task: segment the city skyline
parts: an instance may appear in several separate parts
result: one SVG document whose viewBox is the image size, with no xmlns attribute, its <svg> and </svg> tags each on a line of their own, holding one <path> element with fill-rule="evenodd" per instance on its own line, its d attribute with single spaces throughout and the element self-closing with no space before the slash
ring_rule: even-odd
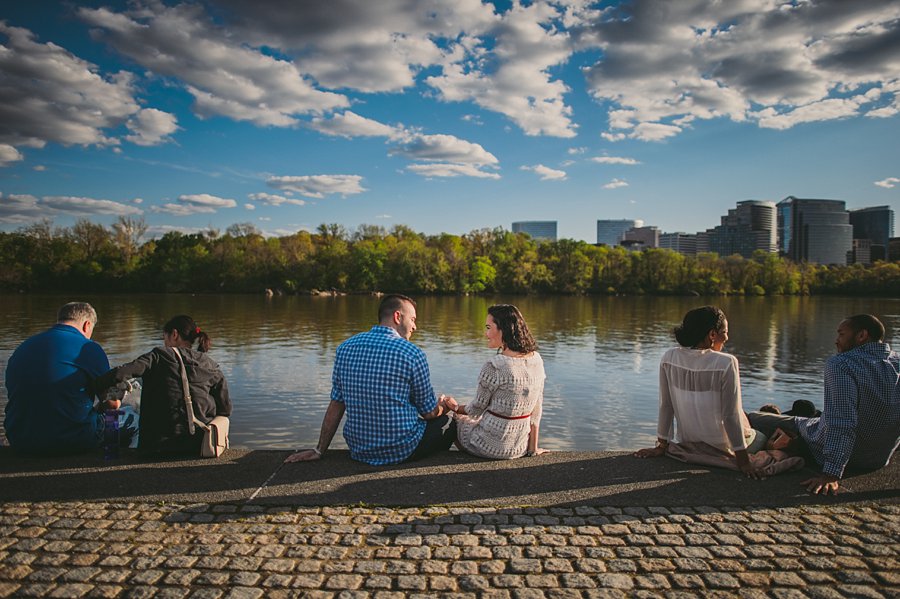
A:
<svg viewBox="0 0 900 599">
<path fill-rule="evenodd" d="M 884 1 L 775 3 L 759 0 L 712 3 L 558 1 L 554 3 L 316 0 L 299 5 L 285 0 L 184 2 L 148 0 L 143 2 L 6 3 L 0 11 L 0 230 L 10 231 L 45 218 L 66 227 L 82 217 L 108 225 L 121 215 L 145 219 L 152 235 L 250 223 L 269 235 L 285 235 L 321 224 L 407 226 L 427 234 L 467 232 L 525 221 L 557 221 L 559 237 L 595 241 L 597 220 L 641 220 L 666 232 L 699 232 L 715 227 L 729 210 L 743 200 L 778 202 L 789 197 L 843 200 L 848 210 L 885 205 L 900 211 L 900 65 L 890 43 L 900 29 L 900 4 Z"/>
</svg>

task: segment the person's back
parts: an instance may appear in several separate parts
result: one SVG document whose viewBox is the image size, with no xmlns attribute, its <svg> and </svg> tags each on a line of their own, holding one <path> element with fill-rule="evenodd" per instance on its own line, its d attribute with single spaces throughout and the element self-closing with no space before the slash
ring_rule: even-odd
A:
<svg viewBox="0 0 900 599">
<path fill-rule="evenodd" d="M 339 396 L 348 409 L 343 433 L 354 459 L 373 464 L 384 464 L 402 461 L 412 453 L 421 439 L 426 423 L 419 416 L 421 407 L 433 399 L 424 352 L 392 329 L 384 326 L 375 326 L 369 331 L 355 335 L 340 345 L 336 353 L 333 383 L 339 390 Z"/>
<path fill-rule="evenodd" d="M 823 460 L 827 462 L 830 452 L 849 453 L 848 467 L 864 469 L 877 469 L 886 465 L 900 441 L 900 356 L 883 342 L 869 342 L 830 357 L 825 366 L 825 410 L 822 418 L 809 419 L 803 434 L 809 438 L 816 438 L 826 426 L 832 427 L 835 433 L 825 445 Z"/>
<path fill-rule="evenodd" d="M 343 433 L 353 459 L 373 465 L 384 465 L 419 459 L 449 448 L 455 438 L 456 427 L 446 414 L 448 401 L 455 401 L 442 395 L 439 401 L 431 385 L 428 364 L 424 352 L 408 340 L 416 329 L 416 303 L 406 295 L 390 294 L 381 299 L 378 310 L 378 324 L 369 331 L 353 336 L 337 348 L 332 377 L 331 399 L 324 415 L 318 444 L 315 448 L 296 452 L 285 458 L 286 463 L 321 460 L 346 413 L 347 419 Z"/>
<path fill-rule="evenodd" d="M 661 393 L 669 398 L 677 425 L 678 441 L 704 442 L 727 451 L 744 437 L 749 426 L 742 418 L 739 370 L 735 356 L 708 349 L 702 350 L 679 347 L 667 350 L 661 360 Z"/>
<path fill-rule="evenodd" d="M 156 348 L 132 361 L 112 369 L 96 380 L 98 388 L 113 386 L 132 378 L 140 378 L 142 382 L 140 429 L 138 448 L 142 453 L 198 454 L 203 434 L 198 426 L 191 435 L 190 426 L 192 415 L 206 425 L 217 416 L 231 416 L 232 406 L 225 378 L 218 365 L 208 354 L 211 343 L 209 335 L 201 330 L 189 315 L 178 315 L 169 320 L 163 327 L 164 346 Z M 184 363 L 192 401 L 193 414 L 188 414 L 183 390 L 181 362 L 176 354 L 176 349 Z"/>
<path fill-rule="evenodd" d="M 91 381 L 109 368 L 107 357 L 101 347 L 89 338 L 96 320 L 95 312 L 86 304 L 75 304 L 94 314 L 93 320 L 83 318 L 79 321 L 68 320 L 64 311 L 73 304 L 67 304 L 60 312 L 60 321 L 49 329 L 28 339 L 17 348 L 9 360 L 6 371 L 6 384 L 8 395 L 4 425 L 10 445 L 18 451 L 29 453 L 60 453 L 84 451 L 98 446 L 102 435 L 102 415 L 93 409 L 94 388 Z"/>
</svg>

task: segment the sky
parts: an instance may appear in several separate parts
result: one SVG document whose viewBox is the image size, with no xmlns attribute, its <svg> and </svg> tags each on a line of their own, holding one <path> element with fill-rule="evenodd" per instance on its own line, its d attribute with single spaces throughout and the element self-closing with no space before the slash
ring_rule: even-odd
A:
<svg viewBox="0 0 900 599">
<path fill-rule="evenodd" d="M 359 225 L 406 226 L 425 234 L 462 233 L 528 220 L 556 220 L 560 237 L 595 242 L 597 219 L 639 219 L 666 232 L 707 230 L 742 199 L 779 201 L 788 196 L 845 200 L 848 209 L 885 205 L 900 211 L 900 3 L 893 0 L 677 0 L 502 2 L 467 0 L 258 0 L 93 2 L 20 2 L 0 1 L 0 230 L 13 231 L 45 219 L 66 227 L 83 218 L 109 226 L 121 216 L 145 220 L 150 237 L 171 231 L 192 232 L 249 223 L 267 235 L 286 235 L 334 222 L 353 232 Z"/>
</svg>

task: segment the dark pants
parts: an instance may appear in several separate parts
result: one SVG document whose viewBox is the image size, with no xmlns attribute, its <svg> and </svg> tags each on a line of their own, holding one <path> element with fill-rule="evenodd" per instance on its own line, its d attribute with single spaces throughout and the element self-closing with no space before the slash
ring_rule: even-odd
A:
<svg viewBox="0 0 900 599">
<path fill-rule="evenodd" d="M 810 466 L 817 463 L 803 438 L 799 433 L 796 421 L 797 417 L 780 414 L 776 414 L 754 411 L 747 414 L 749 422 L 753 428 L 761 432 L 770 438 L 774 435 L 776 429 L 779 428 L 796 438 L 792 441 L 788 450 L 789 452 L 803 457 Z"/>
<path fill-rule="evenodd" d="M 425 457 L 435 453 L 448 450 L 456 438 L 456 421 L 445 415 L 426 421 L 426 429 L 420 442 L 414 451 L 406 461 L 414 461 Z"/>
<path fill-rule="evenodd" d="M 780 428 L 786 432 L 796 434 L 800 434 L 796 424 L 795 417 L 786 415 L 755 411 L 747 413 L 748 419 L 752 427 L 766 435 L 770 439 L 775 432 L 776 428 Z"/>
</svg>

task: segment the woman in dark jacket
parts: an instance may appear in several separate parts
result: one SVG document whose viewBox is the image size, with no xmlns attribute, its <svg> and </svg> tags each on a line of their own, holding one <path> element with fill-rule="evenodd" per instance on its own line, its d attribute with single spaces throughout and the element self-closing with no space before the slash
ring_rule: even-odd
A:
<svg viewBox="0 0 900 599">
<path fill-rule="evenodd" d="M 190 316 L 180 315 L 174 317 L 164 325 L 164 347 L 156 348 L 131 362 L 112 369 L 97 379 L 97 388 L 110 387 L 132 378 L 142 378 L 138 449 L 143 452 L 198 454 L 204 430 L 195 425 L 194 435 L 190 435 L 179 360 L 173 348 L 177 348 L 185 364 L 194 414 L 198 420 L 208 424 L 215 416 L 230 416 L 232 408 L 226 381 L 219 367 L 207 354 L 211 344 L 209 335 L 201 330 Z M 192 348 L 195 341 L 198 348 Z"/>
</svg>

